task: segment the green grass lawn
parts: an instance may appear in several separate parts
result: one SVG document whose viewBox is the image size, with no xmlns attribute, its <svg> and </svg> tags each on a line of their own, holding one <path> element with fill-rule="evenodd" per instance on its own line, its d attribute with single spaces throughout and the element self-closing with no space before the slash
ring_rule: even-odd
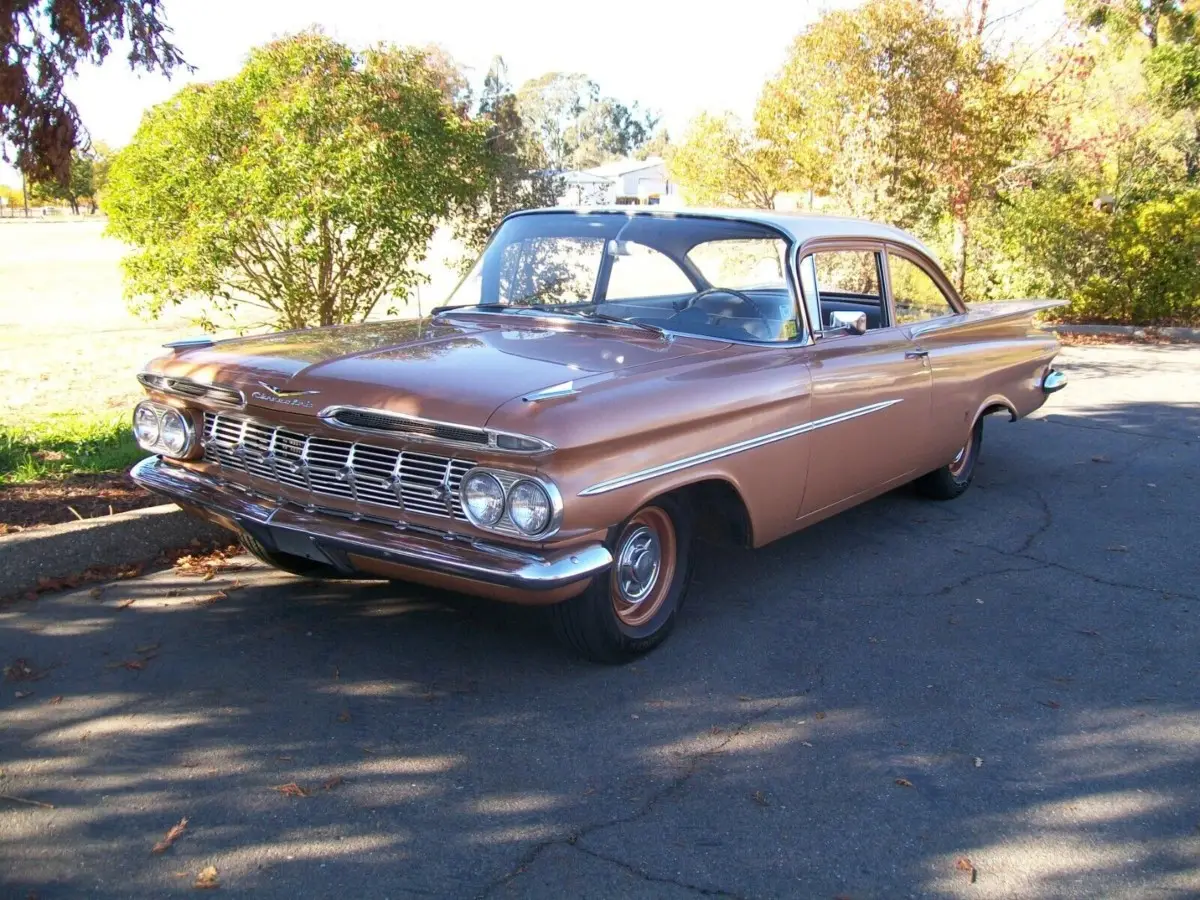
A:
<svg viewBox="0 0 1200 900">
<path fill-rule="evenodd" d="M 127 412 L 99 414 L 77 414 L 65 413 L 14 424 L 0 425 L 0 484 L 13 484 L 82 473 L 108 473 L 125 471 L 146 454 L 134 441 Z"/>
</svg>

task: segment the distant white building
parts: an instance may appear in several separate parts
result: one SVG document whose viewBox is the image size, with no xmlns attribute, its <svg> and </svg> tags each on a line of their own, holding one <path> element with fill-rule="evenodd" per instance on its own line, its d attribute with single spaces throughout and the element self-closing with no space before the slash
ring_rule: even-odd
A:
<svg viewBox="0 0 1200 900">
<path fill-rule="evenodd" d="M 584 170 L 566 172 L 561 175 L 566 186 L 559 204 L 567 206 L 626 205 L 678 205 L 679 198 L 674 184 L 668 179 L 664 161 L 659 157 L 650 157 L 645 160 L 626 159 Z"/>
</svg>

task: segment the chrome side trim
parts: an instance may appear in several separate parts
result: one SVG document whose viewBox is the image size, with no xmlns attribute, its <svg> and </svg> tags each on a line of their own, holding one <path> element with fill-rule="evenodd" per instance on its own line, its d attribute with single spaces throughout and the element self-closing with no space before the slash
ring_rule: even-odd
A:
<svg viewBox="0 0 1200 900">
<path fill-rule="evenodd" d="M 1066 374 L 1052 367 L 1047 372 L 1041 382 L 1041 388 L 1045 394 L 1050 394 L 1056 392 L 1067 386 L 1067 378 Z"/>
<path fill-rule="evenodd" d="M 598 483 L 582 490 L 578 496 L 592 496 L 605 493 L 678 471 L 750 450 L 879 411 L 902 402 L 902 397 L 862 407 L 732 444 L 692 456 Z"/>
<path fill-rule="evenodd" d="M 240 408 L 245 407 L 245 395 L 240 389 L 231 386 L 218 384 L 208 384 L 184 377 L 168 376 L 150 372 L 140 372 L 136 377 L 139 382 L 148 389 L 184 398 L 208 400 L 226 406 Z"/>
<path fill-rule="evenodd" d="M 333 405 L 320 410 L 318 417 L 328 426 L 342 430 L 364 434 L 397 436 L 409 440 L 478 450 L 483 449 L 495 452 L 528 455 L 550 452 L 557 448 L 549 442 L 533 436 L 430 419 L 373 408 L 343 405 Z M 407 423 L 433 428 L 446 428 L 477 434 L 484 440 L 478 441 L 460 441 L 414 431 L 407 431 L 402 427 Z M 374 428 L 367 426 L 347 424 L 336 418 L 338 414 L 347 412 L 365 414 L 395 422 L 396 428 Z M 536 449 L 523 450 L 500 446 L 498 442 L 501 436 L 537 444 Z"/>
<path fill-rule="evenodd" d="M 535 592 L 549 590 L 579 582 L 609 568 L 612 554 L 600 543 L 530 553 L 464 536 L 421 529 L 400 530 L 371 522 L 357 521 L 324 512 L 301 510 L 295 506 L 237 492 L 200 473 L 150 457 L 135 465 L 130 474 L 139 485 L 168 497 L 231 530 L 248 532 L 272 548 L 283 542 L 291 551 L 299 541 L 323 558 L 337 565 L 347 552 L 485 583 Z"/>
</svg>

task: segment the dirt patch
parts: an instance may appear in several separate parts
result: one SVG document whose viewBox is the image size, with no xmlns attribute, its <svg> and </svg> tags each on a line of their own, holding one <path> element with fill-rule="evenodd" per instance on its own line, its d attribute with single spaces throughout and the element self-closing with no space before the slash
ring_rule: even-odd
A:
<svg viewBox="0 0 1200 900">
<path fill-rule="evenodd" d="M 125 474 L 75 475 L 67 478 L 0 486 L 0 535 L 10 534 L 41 526 L 64 523 L 107 515 L 128 510 L 159 505 L 164 500 L 138 486 Z"/>
<path fill-rule="evenodd" d="M 1113 334 L 1087 334 L 1058 332 L 1056 336 L 1063 345 L 1076 346 L 1106 345 L 1115 344 L 1129 344 L 1154 345 L 1180 343 L 1167 336 L 1151 332 L 1135 335 Z"/>
</svg>

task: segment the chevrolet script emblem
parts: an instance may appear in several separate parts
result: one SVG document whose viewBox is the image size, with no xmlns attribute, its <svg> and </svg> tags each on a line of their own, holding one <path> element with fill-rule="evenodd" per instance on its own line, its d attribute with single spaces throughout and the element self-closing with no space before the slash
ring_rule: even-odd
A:
<svg viewBox="0 0 1200 900">
<path fill-rule="evenodd" d="M 251 395 L 255 399 L 292 406 L 307 408 L 313 408 L 313 402 L 302 398 L 306 396 L 320 394 L 319 390 L 296 390 L 298 391 L 280 389 L 265 382 L 259 382 L 260 386 L 266 389 L 266 392 L 256 391 Z"/>
</svg>

